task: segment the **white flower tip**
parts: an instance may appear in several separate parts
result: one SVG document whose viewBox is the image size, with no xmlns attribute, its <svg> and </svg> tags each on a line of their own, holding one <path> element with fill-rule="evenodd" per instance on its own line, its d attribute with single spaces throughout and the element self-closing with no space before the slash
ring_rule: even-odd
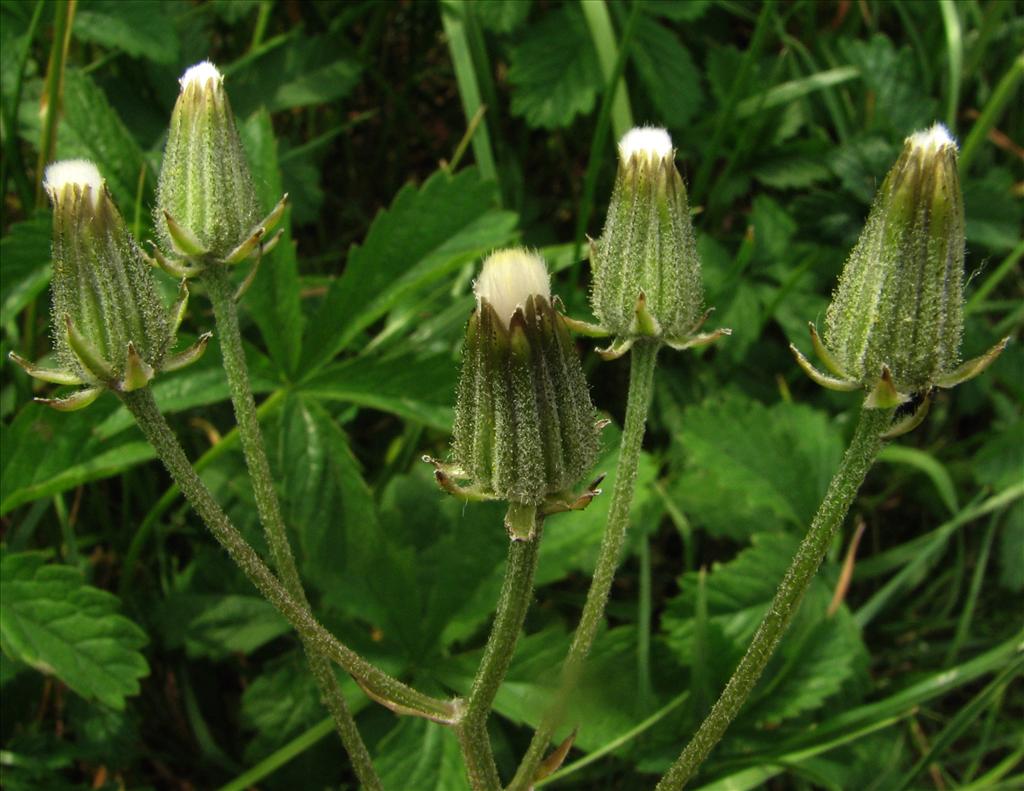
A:
<svg viewBox="0 0 1024 791">
<path fill-rule="evenodd" d="M 627 162 L 635 155 L 639 155 L 649 160 L 663 159 L 672 156 L 673 148 L 671 138 L 665 129 L 657 127 L 635 127 L 625 134 L 619 143 L 619 152 L 622 162 Z"/>
<path fill-rule="evenodd" d="M 906 142 L 913 147 L 921 149 L 927 155 L 933 154 L 945 147 L 951 146 L 956 150 L 956 142 L 946 127 L 940 123 L 935 123 L 929 129 L 917 132 L 907 138 Z"/>
<path fill-rule="evenodd" d="M 486 300 L 508 327 L 517 308 L 525 305 L 527 299 L 533 295 L 540 296 L 550 301 L 550 285 L 547 267 L 542 257 L 523 248 L 513 248 L 494 252 L 484 260 L 480 275 L 474 282 L 474 292 L 478 300 Z"/>
<path fill-rule="evenodd" d="M 179 80 L 181 90 L 184 91 L 193 83 L 198 83 L 200 88 L 205 87 L 211 79 L 218 85 L 223 81 L 223 76 L 214 64 L 208 60 L 205 60 L 188 68 Z"/>
<path fill-rule="evenodd" d="M 54 162 L 47 167 L 44 174 L 43 187 L 54 202 L 66 185 L 76 185 L 82 190 L 88 187 L 91 191 L 92 203 L 96 204 L 101 193 L 104 180 L 95 164 L 87 159 L 74 159 Z"/>
</svg>

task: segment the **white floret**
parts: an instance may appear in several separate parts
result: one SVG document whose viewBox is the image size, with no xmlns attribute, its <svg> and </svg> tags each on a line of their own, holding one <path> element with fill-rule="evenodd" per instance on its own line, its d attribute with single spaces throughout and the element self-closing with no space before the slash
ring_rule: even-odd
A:
<svg viewBox="0 0 1024 791">
<path fill-rule="evenodd" d="M 91 197 L 94 205 L 98 201 L 104 181 L 98 169 L 94 163 L 85 159 L 74 159 L 55 162 L 47 167 L 44 174 L 43 186 L 52 200 L 56 201 L 66 185 L 76 185 L 83 190 L 87 187 L 91 189 Z"/>
<path fill-rule="evenodd" d="M 668 133 L 664 128 L 652 127 L 635 127 L 625 134 L 619 143 L 619 153 L 623 162 L 627 162 L 636 154 L 651 160 L 661 159 L 672 156 L 673 150 L 672 142 Z"/>
<path fill-rule="evenodd" d="M 179 81 L 182 91 L 186 90 L 192 83 L 198 83 L 201 88 L 205 87 L 211 79 L 214 81 L 215 85 L 219 85 L 223 80 L 223 76 L 213 63 L 208 60 L 206 60 L 192 66 L 187 69 Z"/>
<path fill-rule="evenodd" d="M 928 129 L 913 134 L 905 140 L 911 146 L 922 150 L 925 155 L 931 155 L 947 146 L 956 147 L 956 142 L 946 127 L 940 123 L 936 123 Z"/>
<path fill-rule="evenodd" d="M 522 307 L 530 296 L 541 296 L 550 302 L 550 283 L 547 268 L 542 257 L 523 248 L 514 248 L 494 252 L 485 259 L 479 276 L 474 283 L 474 292 L 478 300 L 486 300 L 508 327 L 517 307 Z"/>
</svg>

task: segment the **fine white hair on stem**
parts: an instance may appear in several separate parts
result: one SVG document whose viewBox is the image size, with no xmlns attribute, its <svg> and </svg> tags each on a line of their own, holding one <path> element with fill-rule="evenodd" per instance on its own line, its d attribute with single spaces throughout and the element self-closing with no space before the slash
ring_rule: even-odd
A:
<svg viewBox="0 0 1024 791">
<path fill-rule="evenodd" d="M 208 60 L 206 60 L 192 66 L 187 69 L 179 80 L 182 91 L 186 90 L 191 83 L 198 83 L 201 88 L 206 86 L 210 80 L 214 80 L 217 85 L 223 81 L 223 76 L 214 64 Z"/>
<path fill-rule="evenodd" d="M 478 301 L 486 300 L 491 306 L 508 327 L 517 308 L 522 307 L 531 295 L 541 296 L 550 302 L 550 285 L 547 267 L 542 257 L 523 248 L 513 248 L 494 252 L 485 259 L 480 275 L 474 282 L 474 292 Z"/>
<path fill-rule="evenodd" d="M 623 136 L 619 143 L 619 153 L 622 161 L 627 162 L 636 154 L 651 160 L 672 157 L 673 148 L 671 139 L 668 133 L 664 128 L 645 126 L 633 128 Z"/>
<path fill-rule="evenodd" d="M 956 142 L 946 127 L 941 123 L 936 122 L 929 129 L 917 132 L 908 137 L 906 142 L 912 146 L 921 149 L 927 154 L 932 154 L 947 146 L 956 147 Z"/>
<path fill-rule="evenodd" d="M 76 185 L 83 190 L 87 187 L 91 189 L 91 197 L 94 205 L 98 200 L 104 180 L 95 164 L 87 159 L 73 159 L 54 162 L 47 167 L 44 174 L 43 186 L 52 200 L 56 201 L 66 185 Z"/>
</svg>

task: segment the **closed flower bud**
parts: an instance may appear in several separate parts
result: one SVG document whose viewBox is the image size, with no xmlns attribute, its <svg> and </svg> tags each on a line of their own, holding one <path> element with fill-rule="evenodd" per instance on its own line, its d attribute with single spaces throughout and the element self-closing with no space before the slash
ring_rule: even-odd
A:
<svg viewBox="0 0 1024 791">
<path fill-rule="evenodd" d="M 279 219 L 284 208 L 284 200 L 260 223 L 257 197 L 250 171 L 223 83 L 223 76 L 212 63 L 205 61 L 189 68 L 180 79 L 181 90 L 173 111 L 157 191 L 155 219 L 164 255 L 172 257 L 170 261 L 158 254 L 159 263 L 178 276 L 197 274 L 206 265 L 213 263 L 237 263 L 256 251 L 266 231 Z M 188 263 L 174 263 L 175 258 Z"/>
<path fill-rule="evenodd" d="M 956 144 L 942 124 L 907 137 L 902 153 L 880 187 L 864 229 L 843 270 L 827 313 L 824 343 L 811 327 L 814 348 L 834 377 L 814 371 L 819 382 L 840 389 L 867 388 L 870 392 L 868 406 L 893 406 L 915 395 L 927 395 L 933 387 L 950 387 L 980 372 L 997 356 L 1005 341 L 983 357 L 959 366 L 963 316 L 963 290 L 965 245 L 963 200 L 959 182 Z M 808 371 L 811 365 L 800 354 L 797 358 Z"/>
<path fill-rule="evenodd" d="M 694 335 L 704 321 L 700 267 L 685 186 L 675 165 L 672 141 L 664 129 L 643 127 L 630 130 L 619 143 L 619 166 L 602 236 L 590 246 L 593 275 L 592 306 L 604 331 L 615 336 L 618 348 L 625 351 L 634 339 L 647 336 L 660 338 L 680 349 L 712 340 L 723 332 L 701 337 Z"/>
<path fill-rule="evenodd" d="M 53 333 L 60 369 L 42 369 L 11 353 L 11 358 L 38 379 L 59 384 L 84 384 L 89 387 L 65 399 L 46 402 L 61 409 L 73 409 L 89 404 L 105 387 L 125 392 L 147 385 L 157 369 L 177 368 L 198 356 L 206 342 L 206 336 L 191 350 L 181 355 L 168 355 L 187 294 L 183 286 L 170 316 L 162 305 L 152 273 L 127 228 L 94 164 L 83 159 L 54 163 L 46 169 L 44 186 L 53 204 Z"/>
<path fill-rule="evenodd" d="M 545 263 L 540 257 L 520 248 L 496 252 L 487 258 L 474 288 L 478 303 L 468 325 L 454 426 L 452 475 L 471 480 L 470 492 L 485 497 L 538 506 L 551 496 L 564 493 L 584 477 L 597 457 L 599 426 L 575 348 L 563 319 L 553 306 Z"/>
</svg>

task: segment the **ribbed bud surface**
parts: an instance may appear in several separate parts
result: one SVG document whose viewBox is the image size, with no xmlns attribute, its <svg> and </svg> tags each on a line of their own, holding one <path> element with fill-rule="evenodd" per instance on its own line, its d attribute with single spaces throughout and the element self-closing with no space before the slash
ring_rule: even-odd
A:
<svg viewBox="0 0 1024 791">
<path fill-rule="evenodd" d="M 699 263 L 685 185 L 674 163 L 671 140 L 663 129 L 638 128 L 628 133 L 620 143 L 618 171 L 603 233 L 590 250 L 593 275 L 592 306 L 603 327 L 616 336 L 627 337 L 636 335 L 634 324 L 638 297 L 642 291 L 646 296 L 646 309 L 657 321 L 665 338 L 682 337 L 692 330 L 700 318 L 703 299 Z"/>
<path fill-rule="evenodd" d="M 81 361 L 68 345 L 67 318 L 71 320 L 75 330 L 110 366 L 117 378 L 125 373 L 128 343 L 132 342 L 144 361 L 155 368 L 161 363 L 171 342 L 171 330 L 150 268 L 144 261 L 95 166 L 82 160 L 54 163 L 47 169 L 44 184 L 53 204 L 53 332 L 55 348 L 63 365 L 88 381 L 97 381 L 95 373 L 84 368 Z"/>
<path fill-rule="evenodd" d="M 576 351 L 561 316 L 555 311 L 547 294 L 513 295 L 511 303 L 498 296 L 499 306 L 512 305 L 512 314 L 497 310 L 484 294 L 495 295 L 483 285 L 488 276 L 487 266 L 477 285 L 478 306 L 469 320 L 461 377 L 458 388 L 453 443 L 453 460 L 482 493 L 512 502 L 539 504 L 547 495 L 562 492 L 577 484 L 593 466 L 599 448 L 596 416 Z M 547 274 L 543 270 L 543 289 L 536 270 L 523 269 L 525 288 L 547 291 Z M 519 250 L 514 254 L 540 260 Z"/>
<path fill-rule="evenodd" d="M 250 171 L 223 84 L 223 77 L 211 63 L 205 62 L 191 67 L 180 80 L 181 91 L 173 111 L 157 192 L 155 222 L 165 251 L 173 254 L 174 248 L 164 212 L 196 238 L 214 259 L 224 258 L 251 234 L 259 219 L 257 200 Z"/>
<path fill-rule="evenodd" d="M 958 363 L 963 320 L 964 214 L 957 165 L 957 146 L 941 125 L 907 138 L 902 154 L 880 188 L 865 227 L 844 268 L 826 316 L 826 344 L 846 376 L 869 386 L 878 380 L 883 365 L 888 365 L 898 391 L 909 393 L 926 391 L 940 375 L 953 369 Z"/>
</svg>

